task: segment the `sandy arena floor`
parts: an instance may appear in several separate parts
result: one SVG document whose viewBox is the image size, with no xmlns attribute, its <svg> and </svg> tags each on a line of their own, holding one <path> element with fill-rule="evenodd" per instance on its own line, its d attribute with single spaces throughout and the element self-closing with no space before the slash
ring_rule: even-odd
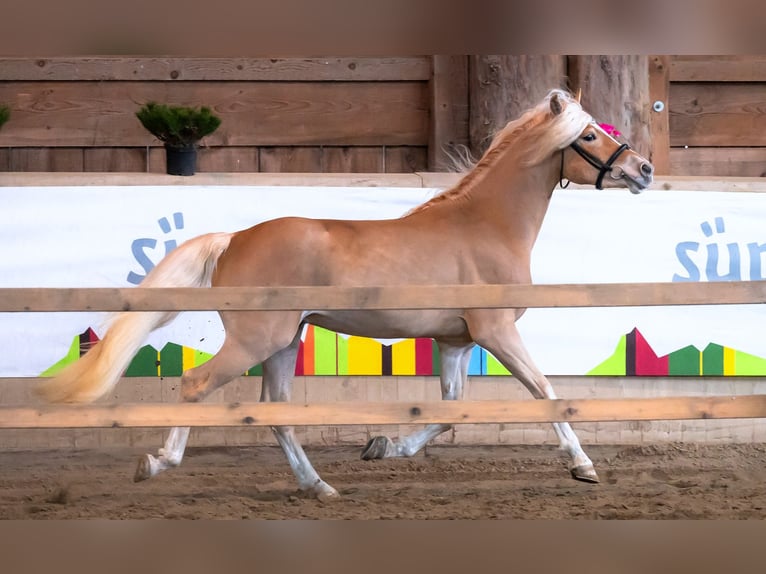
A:
<svg viewBox="0 0 766 574">
<path fill-rule="evenodd" d="M 652 446 L 587 446 L 602 481 L 598 486 L 570 480 L 564 456 L 553 446 L 498 446 L 476 447 L 432 446 L 415 458 L 359 461 L 360 447 L 307 448 L 307 452 L 321 476 L 340 491 L 343 499 L 325 504 L 301 494 L 278 447 L 189 448 L 183 465 L 141 484 L 131 481 L 139 449 L 28 451 L 0 452 L 0 519 L 66 519 L 89 518 L 126 519 L 162 518 L 173 519 L 674 519 L 766 519 L 766 445 L 704 445 L 674 443 Z"/>
</svg>

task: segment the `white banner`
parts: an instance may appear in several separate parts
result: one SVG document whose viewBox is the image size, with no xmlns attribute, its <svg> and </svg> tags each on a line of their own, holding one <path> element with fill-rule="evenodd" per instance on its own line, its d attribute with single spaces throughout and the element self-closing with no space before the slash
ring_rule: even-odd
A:
<svg viewBox="0 0 766 574">
<path fill-rule="evenodd" d="M 0 287 L 128 287 L 135 284 L 170 250 L 188 238 L 212 231 L 233 231 L 284 215 L 354 219 L 395 218 L 439 191 L 419 188 L 362 188 L 183 186 L 0 188 Z M 556 190 L 533 255 L 533 278 L 537 283 L 583 283 L 736 280 L 766 278 L 766 228 L 766 195 L 728 192 L 650 191 L 635 197 L 626 191 Z M 518 324 L 525 342 L 540 368 L 547 374 L 586 374 L 613 354 L 620 338 L 636 327 L 660 357 L 692 344 L 701 350 L 711 343 L 758 357 L 766 357 L 766 338 L 761 335 L 766 311 L 761 305 L 721 306 L 710 307 L 577 309 L 529 310 Z M 0 313 L 0 376 L 37 376 L 67 354 L 73 336 L 92 326 L 100 336 L 104 315 L 85 313 Z M 147 343 L 158 349 L 169 341 L 214 354 L 224 338 L 216 313 L 184 313 L 171 325 L 151 335 Z"/>
</svg>

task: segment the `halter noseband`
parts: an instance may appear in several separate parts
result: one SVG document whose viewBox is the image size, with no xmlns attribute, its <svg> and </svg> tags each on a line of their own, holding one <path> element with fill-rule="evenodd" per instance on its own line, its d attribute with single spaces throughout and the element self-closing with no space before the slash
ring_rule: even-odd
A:
<svg viewBox="0 0 766 574">
<path fill-rule="evenodd" d="M 572 142 L 569 146 L 573 149 L 584 159 L 599 172 L 595 185 L 596 189 L 603 189 L 602 184 L 604 176 L 612 169 L 614 163 L 621 154 L 625 151 L 631 149 L 629 145 L 625 143 L 621 144 L 607 160 L 603 162 L 585 150 L 576 142 Z M 564 150 L 562 150 L 562 155 L 560 181 L 563 181 Z M 565 185 L 560 186 L 564 188 L 568 186 L 569 182 Z"/>
</svg>

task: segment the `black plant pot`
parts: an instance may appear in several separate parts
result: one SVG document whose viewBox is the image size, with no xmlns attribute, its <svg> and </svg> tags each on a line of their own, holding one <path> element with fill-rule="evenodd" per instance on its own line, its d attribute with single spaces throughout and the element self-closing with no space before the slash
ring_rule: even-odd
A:
<svg viewBox="0 0 766 574">
<path fill-rule="evenodd" d="M 167 174 L 174 175 L 189 176 L 194 175 L 196 170 L 197 148 L 194 144 L 182 147 L 165 146 L 166 154 L 166 160 Z"/>
</svg>

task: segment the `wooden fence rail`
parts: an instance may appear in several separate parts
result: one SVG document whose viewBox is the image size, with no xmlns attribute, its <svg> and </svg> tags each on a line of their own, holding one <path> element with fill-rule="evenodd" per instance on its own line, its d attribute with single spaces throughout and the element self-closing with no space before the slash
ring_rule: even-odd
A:
<svg viewBox="0 0 766 574">
<path fill-rule="evenodd" d="M 593 307 L 728 304 L 754 304 L 766 302 L 766 281 L 743 282 L 574 284 L 544 285 L 436 285 L 365 287 L 128 288 L 0 288 L 0 312 L 234 310 L 510 308 L 515 307 Z M 702 397 L 698 396 L 637 399 L 595 399 L 504 401 L 473 401 L 406 403 L 342 403 L 302 405 L 289 403 L 49 405 L 0 407 L 0 428 L 101 428 L 182 426 L 369 425 L 444 423 L 516 423 L 715 419 L 732 418 L 766 418 L 766 395 Z"/>
<path fill-rule="evenodd" d="M 595 307 L 729 304 L 754 304 L 766 302 L 766 280 L 742 282 L 635 283 L 522 285 L 417 285 L 370 287 L 299 287 L 132 288 L 0 288 L 0 312 L 114 311 L 237 310 L 372 309 L 528 308 L 543 307 Z"/>
<path fill-rule="evenodd" d="M 265 403 L 216 403 L 144 404 L 140 403 L 72 405 L 49 405 L 33 407 L 0 406 L 0 428 L 97 428 L 203 426 L 262 426 L 285 425 L 302 426 L 325 425 L 374 425 L 448 423 L 534 423 L 568 421 L 573 422 L 713 419 L 766 417 L 766 395 L 741 396 L 637 398 L 621 399 L 572 399 L 497 401 L 453 401 L 410 403 L 380 403 L 358 402 L 315 404 Z"/>
</svg>

